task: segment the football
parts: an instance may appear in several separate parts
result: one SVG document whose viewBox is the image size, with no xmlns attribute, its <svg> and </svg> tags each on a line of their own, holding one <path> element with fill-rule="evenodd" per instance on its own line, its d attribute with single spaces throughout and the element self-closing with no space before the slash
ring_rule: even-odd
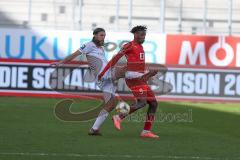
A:
<svg viewBox="0 0 240 160">
<path fill-rule="evenodd" d="M 122 114 L 126 115 L 127 114 L 130 112 L 130 106 L 128 105 L 129 104 L 123 101 L 121 101 L 117 104 L 116 108 L 116 112 Z"/>
</svg>

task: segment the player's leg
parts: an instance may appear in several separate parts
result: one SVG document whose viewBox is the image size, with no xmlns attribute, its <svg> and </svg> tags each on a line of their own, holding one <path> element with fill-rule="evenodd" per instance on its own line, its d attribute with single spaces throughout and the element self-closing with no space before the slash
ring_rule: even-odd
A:
<svg viewBox="0 0 240 160">
<path fill-rule="evenodd" d="M 114 109 L 116 104 L 115 99 L 115 95 L 116 87 L 114 83 L 114 81 L 125 77 L 126 66 L 123 66 L 119 67 L 114 67 L 111 72 L 111 80 L 104 81 L 102 85 L 101 83 L 101 87 L 103 91 L 103 94 L 105 103 L 105 107 L 101 110 L 92 127 L 90 130 L 90 135 L 94 135 L 95 131 L 97 133 L 99 133 L 99 129 L 100 127 L 108 116 L 110 111 L 111 112 Z M 91 134 L 92 133 L 94 134 Z"/>
<path fill-rule="evenodd" d="M 132 93 L 137 100 L 132 106 L 131 104 L 129 115 L 133 113 L 139 109 L 144 107 L 147 103 L 147 90 L 145 89 L 146 83 L 143 83 L 141 80 L 137 79 L 126 79 L 126 83 L 132 92 Z M 114 124 L 115 128 L 119 130 L 121 129 L 121 121 L 128 115 L 121 114 L 117 114 L 119 115 L 115 115 L 112 117 Z"/>
<path fill-rule="evenodd" d="M 148 101 L 144 98 L 138 98 L 135 103 L 130 106 L 130 110 L 128 114 L 127 115 L 125 114 L 119 114 L 120 119 L 122 120 L 127 116 L 142 108 L 146 106 L 147 102 Z"/>
<path fill-rule="evenodd" d="M 127 116 L 133 113 L 141 108 L 143 108 L 146 104 L 146 100 L 142 99 L 138 99 L 136 103 L 132 104 L 130 107 L 130 111 L 127 115 L 123 114 L 121 114 L 113 115 L 112 120 L 113 118 L 114 125 L 117 130 L 121 130 L 121 121 Z"/>
<path fill-rule="evenodd" d="M 132 93 L 136 99 L 137 100 L 135 104 L 131 105 L 129 114 L 130 114 L 138 110 L 139 109 L 144 107 L 147 103 L 147 89 L 149 89 L 145 87 L 148 87 L 147 83 L 143 81 L 140 79 L 126 79 L 126 83 L 128 87 L 129 87 L 132 92 Z"/>
<path fill-rule="evenodd" d="M 121 78 L 125 78 L 125 74 L 127 70 L 127 66 L 125 65 L 117 65 L 116 67 L 115 65 L 113 69 L 112 67 L 111 73 L 111 77 L 113 81 L 118 80 Z"/>
<path fill-rule="evenodd" d="M 104 82 L 103 86 L 102 87 L 103 91 L 103 95 L 105 104 L 104 108 L 101 110 L 92 127 L 89 132 L 89 135 L 101 135 L 99 131 L 99 130 L 101 126 L 108 116 L 110 111 L 111 112 L 114 108 L 115 106 L 115 87 L 111 81 L 107 81 L 109 82 Z"/>
<path fill-rule="evenodd" d="M 155 96 L 153 92 L 150 88 L 149 86 L 147 93 L 147 102 L 149 105 L 144 126 L 144 128 L 141 134 L 141 137 L 146 138 L 159 138 L 159 136 L 154 134 L 154 133 L 151 132 L 151 129 L 154 121 L 156 110 L 157 112 L 157 108 L 158 104 L 155 98 Z"/>
</svg>

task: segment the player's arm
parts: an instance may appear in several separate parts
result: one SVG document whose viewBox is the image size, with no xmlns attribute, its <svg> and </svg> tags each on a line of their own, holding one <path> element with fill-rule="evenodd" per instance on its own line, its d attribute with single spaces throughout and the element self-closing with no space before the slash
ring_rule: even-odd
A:
<svg viewBox="0 0 240 160">
<path fill-rule="evenodd" d="M 78 50 L 73 53 L 69 55 L 62 60 L 58 62 L 51 63 L 51 66 L 53 66 L 56 67 L 54 66 L 58 67 L 63 65 L 64 64 L 69 62 L 78 56 L 82 54 L 82 53 Z"/>
<path fill-rule="evenodd" d="M 103 77 L 107 70 L 115 65 L 122 56 L 124 56 L 124 52 L 120 52 L 114 56 L 108 63 L 100 74 L 99 74 L 98 78 L 99 80 Z"/>
<path fill-rule="evenodd" d="M 128 44 L 125 44 L 119 52 L 111 59 L 100 74 L 99 73 L 98 79 L 100 80 L 104 75 L 109 68 L 114 66 L 122 56 L 126 55 L 130 51 L 132 47 L 131 43 L 126 43 Z"/>
</svg>

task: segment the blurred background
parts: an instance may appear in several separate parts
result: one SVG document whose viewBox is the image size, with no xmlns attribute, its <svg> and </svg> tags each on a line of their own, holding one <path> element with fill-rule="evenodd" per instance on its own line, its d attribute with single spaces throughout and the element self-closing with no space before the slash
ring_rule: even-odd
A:
<svg viewBox="0 0 240 160">
<path fill-rule="evenodd" d="M 240 106 L 240 0 L 0 0 L 0 160 L 83 160 L 124 160 L 151 160 L 155 159 L 164 160 L 240 160 Z M 101 128 L 102 137 L 91 137 L 86 134 L 93 124 L 93 120 L 83 121 L 65 121 L 56 116 L 56 105 L 69 99 L 73 100 L 70 109 L 71 113 L 69 117 L 93 109 L 101 104 L 102 93 L 95 83 L 87 83 L 83 78 L 89 66 L 83 65 L 77 68 L 68 66 L 59 69 L 57 77 L 67 76 L 64 80 L 58 77 L 57 84 L 53 88 L 49 84 L 51 75 L 56 68 L 50 66 L 51 63 L 61 60 L 75 51 L 83 44 L 92 40 L 92 30 L 97 27 L 102 27 L 106 29 L 105 57 L 109 60 L 118 52 L 124 42 L 133 40 L 133 36 L 129 31 L 134 25 L 147 25 L 148 29 L 145 42 L 143 44 L 146 62 L 165 65 L 169 70 L 158 80 L 168 81 L 174 88 L 167 95 L 157 94 L 158 106 L 153 132 L 161 136 L 160 140 L 142 140 L 139 136 L 143 126 L 148 106 L 126 118 L 122 124 L 123 128 L 121 132 L 115 131 L 111 117 L 117 111 L 113 111 Z M 130 104 L 129 99 L 133 98 L 126 85 L 124 79 L 120 79 L 117 86 L 119 95 Z M 85 55 L 76 58 L 80 63 L 85 60 Z M 164 89 L 165 82 L 155 88 L 160 86 Z"/>
<path fill-rule="evenodd" d="M 219 97 L 232 102 L 240 101 L 240 84 L 238 83 L 238 69 L 240 66 L 240 39 L 238 36 L 240 32 L 240 0 L 234 0 L 133 0 L 103 0 L 99 1 L 95 0 L 14 0 L 8 1 L 0 0 L 0 59 L 2 67 L 0 74 L 0 94 L 6 95 L 17 93 L 21 96 L 22 92 L 39 94 L 40 89 L 44 94 L 53 93 L 49 90 L 47 82 L 43 83 L 43 79 L 49 79 L 49 74 L 44 74 L 36 77 L 40 72 L 31 68 L 29 63 L 34 63 L 36 66 L 42 63 L 48 64 L 54 61 L 60 60 L 77 50 L 80 46 L 92 39 L 92 30 L 97 27 L 101 27 L 105 28 L 107 34 L 104 47 L 105 51 L 105 56 L 109 61 L 119 50 L 123 42 L 132 40 L 132 34 L 128 32 L 133 26 L 140 25 L 146 25 L 148 29 L 145 42 L 143 44 L 146 62 L 166 65 L 169 69 L 164 79 L 173 85 L 173 89 L 171 93 L 162 98 L 174 100 L 184 100 L 185 97 L 189 100 L 210 101 L 218 101 Z M 8 70 L 15 73 L 14 65 L 18 66 L 25 62 L 30 68 L 25 69 L 30 71 L 26 79 L 26 83 L 22 86 L 16 86 L 14 81 L 21 82 L 18 77 L 24 77 L 24 73 L 15 77 L 8 74 Z M 86 61 L 85 56 L 79 56 L 75 60 Z M 33 86 L 33 80 L 39 80 L 38 86 Z M 13 63 L 8 69 L 5 65 L 9 65 L 9 61 Z M 50 66 L 45 72 L 50 73 Z"/>
<path fill-rule="evenodd" d="M 240 0 L 147 0 L 100 0 L 102 1 L 94 0 L 9 0 L 11 1 L 0 0 L 0 27 L 50 29 L 73 30 L 87 30 L 95 28 L 97 26 L 103 27 L 110 31 L 128 31 L 133 26 L 137 24 L 146 24 L 151 32 L 168 33 L 199 34 L 206 34 L 215 35 L 217 34 L 232 35 L 240 33 Z"/>
</svg>

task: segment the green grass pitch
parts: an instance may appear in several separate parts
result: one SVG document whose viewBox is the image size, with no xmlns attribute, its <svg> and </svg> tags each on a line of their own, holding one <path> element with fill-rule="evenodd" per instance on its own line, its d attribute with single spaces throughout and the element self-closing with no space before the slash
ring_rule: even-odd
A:
<svg viewBox="0 0 240 160">
<path fill-rule="evenodd" d="M 138 160 L 142 159 L 146 160 L 151 159 L 172 160 L 193 160 L 197 159 L 210 160 L 229 160 L 240 159 L 240 104 L 210 104 L 198 103 L 160 102 L 158 107 L 157 120 L 154 124 L 153 131 L 161 136 L 159 140 L 147 139 L 141 139 L 139 135 L 144 124 L 141 119 L 141 115 L 146 112 L 146 108 L 140 110 L 130 118 L 127 118 L 122 124 L 122 131 L 115 130 L 110 115 L 101 128 L 102 137 L 91 137 L 86 134 L 94 121 L 84 122 L 64 122 L 57 119 L 53 114 L 54 106 L 60 99 L 0 97 L 0 160 L 76 160 L 91 160 L 95 159 L 110 160 Z M 96 105 L 100 102 L 87 100 L 83 100 L 74 104 L 72 108 L 72 112 L 85 111 L 90 106 Z"/>
</svg>

